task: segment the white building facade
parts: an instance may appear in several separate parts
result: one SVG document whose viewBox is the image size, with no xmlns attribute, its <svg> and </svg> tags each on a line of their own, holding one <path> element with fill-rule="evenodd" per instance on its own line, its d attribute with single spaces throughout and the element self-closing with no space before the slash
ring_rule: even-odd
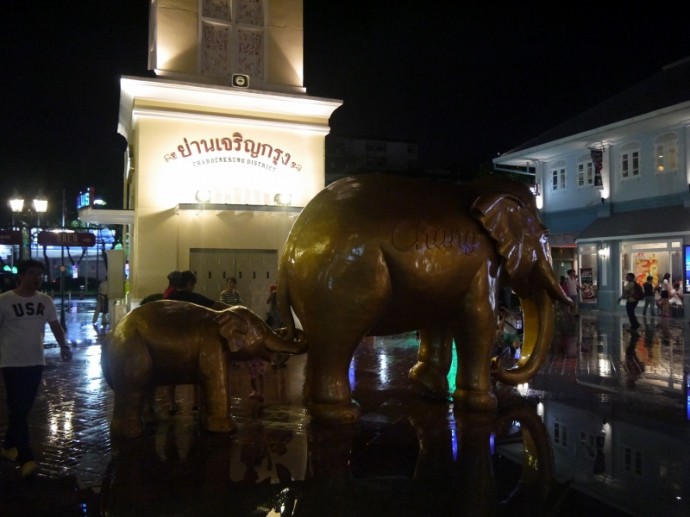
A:
<svg viewBox="0 0 690 517">
<path fill-rule="evenodd" d="M 540 215 L 550 231 L 555 271 L 562 276 L 567 269 L 575 269 L 586 288 L 583 292 L 583 302 L 602 309 L 616 308 L 626 273 L 633 272 L 641 284 L 650 274 L 656 286 L 668 272 L 687 299 L 690 292 L 690 254 L 686 250 L 690 243 L 690 59 L 666 67 L 658 74 L 507 153 L 493 160 L 495 170 L 520 172 L 533 175 Z"/>
</svg>

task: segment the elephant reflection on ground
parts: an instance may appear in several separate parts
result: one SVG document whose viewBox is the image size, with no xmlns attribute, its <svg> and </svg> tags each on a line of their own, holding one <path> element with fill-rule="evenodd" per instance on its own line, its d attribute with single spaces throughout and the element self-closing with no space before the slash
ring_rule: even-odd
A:
<svg viewBox="0 0 690 517">
<path fill-rule="evenodd" d="M 202 396 L 201 425 L 204 430 L 216 432 L 231 432 L 237 430 L 230 414 L 228 375 L 231 361 L 243 361 L 259 357 L 269 361 L 272 353 L 304 353 L 307 348 L 301 333 L 296 334 L 296 339 L 283 339 L 279 331 L 275 332 L 257 315 L 246 307 L 236 306 L 220 311 L 181 301 L 162 300 L 148 303 L 131 311 L 117 325 L 103 346 L 101 358 L 103 372 L 107 382 L 114 392 L 114 403 L 111 432 L 114 436 L 132 438 L 140 436 L 144 429 L 144 421 L 155 422 L 154 402 L 156 386 L 176 384 L 199 384 Z"/>
<path fill-rule="evenodd" d="M 312 422 L 309 429 L 309 475 L 303 488 L 302 510 L 318 514 L 336 505 L 364 515 L 389 514 L 416 515 L 456 515 L 460 509 L 472 509 L 472 515 L 495 515 L 501 513 L 519 515 L 545 515 L 557 510 L 560 489 L 554 482 L 554 460 L 547 431 L 534 408 L 521 405 L 501 409 L 498 414 L 449 410 L 447 404 L 423 398 L 408 409 L 408 419 L 416 431 L 419 450 L 412 477 L 390 476 L 357 479 L 352 473 L 351 451 L 358 431 L 355 426 L 325 426 Z M 510 434 L 511 443 L 517 439 L 523 443 L 522 472 L 514 487 L 505 485 L 504 479 L 499 492 L 493 470 L 496 459 L 492 442 L 499 444 L 510 435 L 509 428 L 517 422 L 520 428 L 519 435 Z"/>
<path fill-rule="evenodd" d="M 478 510 L 475 515 L 493 515 L 500 506 L 517 510 L 542 509 L 549 503 L 553 487 L 554 459 L 546 429 L 534 408 L 521 405 L 502 408 L 497 415 L 485 413 L 456 411 L 450 414 L 444 406 L 432 405 L 426 401 L 411 408 L 408 417 L 417 432 L 419 443 L 419 454 L 414 476 L 416 481 L 443 483 L 450 492 L 457 495 L 457 500 L 450 503 L 455 508 L 461 506 Z M 522 474 L 513 491 L 504 497 L 497 490 L 497 483 L 493 471 L 493 441 L 498 445 L 508 434 L 508 426 L 519 422 L 521 432 L 519 437 L 523 444 Z"/>
<path fill-rule="evenodd" d="M 101 484 L 101 509 L 108 515 L 170 515 L 178 515 L 183 508 L 194 508 L 194 515 L 215 515 L 217 511 L 227 515 L 240 504 L 228 491 L 228 466 L 231 460 L 233 437 L 227 434 L 201 433 L 191 433 L 192 442 L 186 441 L 190 436 L 188 428 L 180 419 L 170 419 L 162 425 L 157 434 L 146 434 L 136 440 L 113 438 L 112 443 L 112 458 Z"/>
</svg>

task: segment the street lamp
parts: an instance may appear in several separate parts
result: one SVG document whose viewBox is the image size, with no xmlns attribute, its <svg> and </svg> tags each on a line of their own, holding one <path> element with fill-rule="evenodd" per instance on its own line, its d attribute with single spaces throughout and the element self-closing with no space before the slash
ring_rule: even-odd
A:
<svg viewBox="0 0 690 517">
<path fill-rule="evenodd" d="M 12 213 L 12 230 L 16 229 L 15 228 L 15 214 L 19 214 L 23 211 L 24 203 L 24 199 L 19 197 L 15 195 L 9 201 Z M 12 248 L 12 266 L 14 266 L 15 258 L 15 248 L 13 243 Z"/>
<path fill-rule="evenodd" d="M 37 226 L 40 227 L 40 220 L 41 214 L 47 213 L 48 205 L 48 200 L 42 194 L 38 194 L 33 200 L 34 209 L 37 215 Z"/>
<path fill-rule="evenodd" d="M 38 234 L 41 230 L 41 215 L 46 213 L 48 208 L 48 201 L 46 197 L 39 193 L 33 200 L 33 205 L 37 218 L 36 228 L 32 233 L 32 238 L 37 244 L 37 252 L 38 250 Z"/>
<path fill-rule="evenodd" d="M 24 199 L 16 196 L 9 199 L 9 203 L 12 211 L 12 227 L 14 230 L 15 224 L 15 214 L 23 212 L 24 203 Z"/>
</svg>

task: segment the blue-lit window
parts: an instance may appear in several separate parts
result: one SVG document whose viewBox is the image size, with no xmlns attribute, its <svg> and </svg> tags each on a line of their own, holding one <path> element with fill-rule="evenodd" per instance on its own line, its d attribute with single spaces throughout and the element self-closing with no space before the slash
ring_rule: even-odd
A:
<svg viewBox="0 0 690 517">
<path fill-rule="evenodd" d="M 577 183 L 578 187 L 586 187 L 594 185 L 594 165 L 592 161 L 588 157 L 579 159 L 577 163 Z"/>
<path fill-rule="evenodd" d="M 678 136 L 674 133 L 668 133 L 658 137 L 655 141 L 655 167 L 657 174 L 661 174 L 671 172 L 676 172 L 678 169 Z"/>
<path fill-rule="evenodd" d="M 559 162 L 553 165 L 551 169 L 552 183 L 552 191 L 558 191 L 565 190 L 566 186 L 566 167 L 565 162 Z"/>
<path fill-rule="evenodd" d="M 632 142 L 625 145 L 621 148 L 619 165 L 621 177 L 623 179 L 627 179 L 640 176 L 640 144 L 637 142 Z"/>
</svg>

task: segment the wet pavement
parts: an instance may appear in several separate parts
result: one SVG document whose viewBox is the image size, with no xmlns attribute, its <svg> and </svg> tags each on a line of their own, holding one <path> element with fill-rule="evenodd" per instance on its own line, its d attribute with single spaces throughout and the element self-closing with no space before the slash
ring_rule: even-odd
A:
<svg viewBox="0 0 690 517">
<path fill-rule="evenodd" d="M 626 315 L 583 310 L 580 319 L 561 316 L 548 361 L 530 384 L 516 388 L 497 386 L 500 410 L 489 415 L 459 412 L 451 404 L 423 399 L 407 379 L 407 371 L 417 359 L 415 335 L 366 339 L 359 347 L 350 370 L 354 397 L 362 406 L 362 419 L 357 425 L 329 427 L 313 425 L 301 402 L 303 356 L 292 357 L 284 368 L 266 370 L 264 403 L 249 399 L 249 373 L 241 363 L 231 369 L 232 412 L 240 430 L 234 435 L 204 433 L 199 429 L 190 386 L 178 387 L 177 397 L 183 411 L 171 416 L 163 388 L 158 393 L 159 423 L 144 438 L 121 442 L 111 441 L 108 428 L 113 395 L 103 379 L 100 366 L 100 344 L 104 329 L 92 326 L 93 299 L 66 302 L 65 318 L 74 353 L 72 362 L 62 363 L 51 333 L 46 335 L 47 361 L 43 384 L 31 415 L 32 442 L 42 469 L 34 479 L 20 480 L 15 464 L 0 459 L 0 515 L 153 515 L 157 516 L 212 515 L 250 516 L 489 515 L 690 515 L 690 427 L 687 395 L 683 389 L 684 372 L 690 370 L 689 327 L 687 320 L 647 317 L 638 333 L 629 333 Z M 3 387 L 0 391 L 0 433 L 7 426 Z"/>
</svg>

